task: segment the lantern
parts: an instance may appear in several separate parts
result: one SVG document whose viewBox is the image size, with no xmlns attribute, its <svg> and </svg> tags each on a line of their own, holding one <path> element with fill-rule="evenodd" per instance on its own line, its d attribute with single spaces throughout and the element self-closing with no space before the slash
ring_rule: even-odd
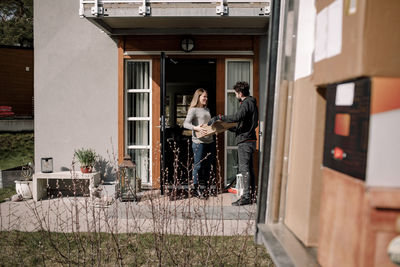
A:
<svg viewBox="0 0 400 267">
<path fill-rule="evenodd" d="M 136 201 L 137 199 L 136 190 L 137 192 L 136 173 L 136 164 L 132 161 L 130 156 L 129 155 L 125 155 L 123 162 L 119 165 L 119 184 L 118 193 L 121 200 L 122 201 Z"/>
<path fill-rule="evenodd" d="M 41 158 L 41 172 L 44 173 L 52 173 L 53 171 L 53 158 L 49 157 L 47 158 Z"/>
</svg>

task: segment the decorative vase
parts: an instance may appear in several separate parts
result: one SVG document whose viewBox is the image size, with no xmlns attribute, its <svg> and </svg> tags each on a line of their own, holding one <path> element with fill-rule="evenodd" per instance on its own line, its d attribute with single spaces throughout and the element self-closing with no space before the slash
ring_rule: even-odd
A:
<svg viewBox="0 0 400 267">
<path fill-rule="evenodd" d="M 24 199 L 31 199 L 32 197 L 32 181 L 25 181 L 27 180 L 22 181 L 16 180 L 15 183 L 16 187 L 15 187 L 17 194 L 21 195 Z"/>
<path fill-rule="evenodd" d="M 92 171 L 92 167 L 90 166 L 88 167 L 82 167 L 80 168 L 82 173 L 91 173 Z"/>
</svg>

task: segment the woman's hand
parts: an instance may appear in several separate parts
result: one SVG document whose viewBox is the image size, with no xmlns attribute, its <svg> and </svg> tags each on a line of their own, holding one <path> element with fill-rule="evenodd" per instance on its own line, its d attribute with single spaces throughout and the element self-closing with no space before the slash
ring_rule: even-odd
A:
<svg viewBox="0 0 400 267">
<path fill-rule="evenodd" d="M 207 132 L 207 130 L 202 126 L 205 126 L 205 124 L 203 124 L 199 126 L 195 126 L 193 129 L 197 132 L 201 133 L 202 134 L 206 134 Z"/>
</svg>

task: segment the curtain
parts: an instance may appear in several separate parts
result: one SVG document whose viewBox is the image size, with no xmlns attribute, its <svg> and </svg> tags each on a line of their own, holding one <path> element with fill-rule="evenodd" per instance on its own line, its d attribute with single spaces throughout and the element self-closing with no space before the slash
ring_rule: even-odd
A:
<svg viewBox="0 0 400 267">
<path fill-rule="evenodd" d="M 238 81 L 245 81 L 249 83 L 250 85 L 250 62 L 248 61 L 230 61 L 229 63 L 228 61 L 227 85 L 227 89 L 233 89 L 233 87 L 236 83 Z"/>
<path fill-rule="evenodd" d="M 127 102 L 127 116 L 135 120 L 128 120 L 128 146 L 150 146 L 150 92 L 128 92 Z M 150 62 L 128 62 L 127 67 L 127 90 L 131 89 L 135 90 L 139 89 L 150 89 Z M 149 182 L 149 149 L 136 149 L 127 149 L 133 161 L 136 163 L 136 175 L 142 179 L 142 182 L 147 183 Z"/>
</svg>

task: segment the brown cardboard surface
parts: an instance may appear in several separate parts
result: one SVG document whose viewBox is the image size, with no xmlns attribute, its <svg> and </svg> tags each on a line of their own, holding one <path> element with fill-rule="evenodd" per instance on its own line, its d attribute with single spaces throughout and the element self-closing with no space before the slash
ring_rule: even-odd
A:
<svg viewBox="0 0 400 267">
<path fill-rule="evenodd" d="M 314 64 L 313 82 L 317 85 L 323 85 L 363 76 L 383 76 L 400 77 L 400 55 L 399 51 L 400 43 L 400 35 L 398 33 L 400 22 L 400 1 L 396 0 L 387 0 L 383 1 L 373 0 L 366 0 L 364 1 L 357 1 L 357 8 L 355 14 L 349 14 L 347 5 L 349 1 L 344 1 L 343 14 L 342 50 L 340 54 L 330 58 L 325 59 Z M 317 0 L 316 5 L 317 13 L 334 1 L 332 0 Z"/>
<path fill-rule="evenodd" d="M 368 191 L 368 201 L 370 206 L 373 207 L 387 209 L 395 209 L 400 210 L 400 189 L 396 188 L 369 188 Z"/>
<path fill-rule="evenodd" d="M 318 261 L 323 266 L 361 266 L 366 267 L 395 266 L 390 260 L 387 254 L 387 248 L 391 240 L 398 235 L 397 230 L 398 219 L 400 215 L 399 208 L 400 190 L 389 189 L 385 188 L 367 188 L 364 182 L 328 168 L 323 168 L 323 187 L 321 203 L 319 244 L 318 251 Z"/>
<path fill-rule="evenodd" d="M 289 175 L 287 183 L 287 193 L 285 223 L 292 232 L 307 246 L 316 246 L 318 241 L 319 209 L 319 202 L 320 204 L 322 174 L 321 169 L 323 149 L 323 139 L 325 115 L 325 102 L 322 96 L 318 93 L 316 88 L 312 83 L 310 76 L 302 79 L 297 80 L 294 85 L 293 106 L 293 113 L 291 129 L 291 140 L 289 160 Z"/>
<path fill-rule="evenodd" d="M 219 121 L 214 122 L 211 126 L 206 126 L 208 125 L 203 126 L 204 130 L 206 130 L 206 133 L 196 133 L 196 137 L 199 138 L 210 135 L 223 132 L 229 129 L 237 126 L 237 123 L 230 123 Z"/>
<path fill-rule="evenodd" d="M 347 175 L 327 168 L 323 168 L 323 185 L 320 214 L 320 227 L 318 247 L 318 260 L 321 265 L 325 267 L 348 266 L 360 266 L 359 259 L 361 235 L 361 231 L 363 208 L 365 187 L 364 182 L 353 178 Z"/>
</svg>

